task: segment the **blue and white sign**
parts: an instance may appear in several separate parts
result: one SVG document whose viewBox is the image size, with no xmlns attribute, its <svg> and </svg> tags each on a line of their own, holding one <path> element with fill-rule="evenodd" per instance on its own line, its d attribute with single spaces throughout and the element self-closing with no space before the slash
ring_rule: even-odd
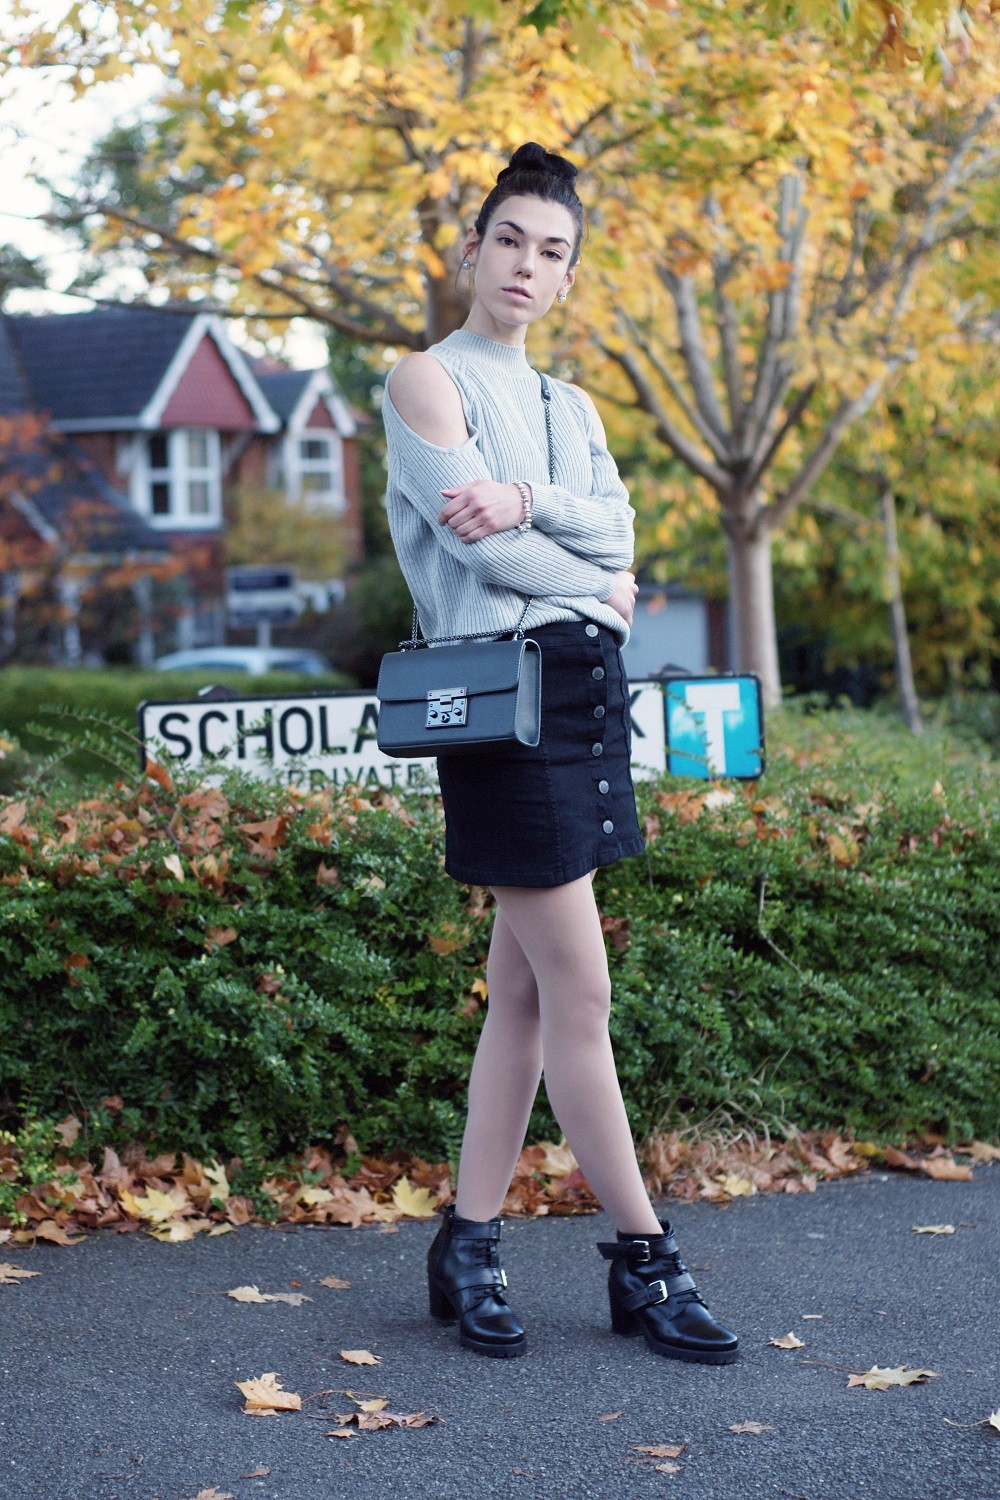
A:
<svg viewBox="0 0 1000 1500">
<path fill-rule="evenodd" d="M 686 676 L 667 678 L 663 681 L 666 736 L 667 771 L 671 774 L 709 779 L 722 776 L 740 779 L 757 779 L 764 770 L 764 729 L 760 682 L 755 675 L 736 676 Z"/>
</svg>

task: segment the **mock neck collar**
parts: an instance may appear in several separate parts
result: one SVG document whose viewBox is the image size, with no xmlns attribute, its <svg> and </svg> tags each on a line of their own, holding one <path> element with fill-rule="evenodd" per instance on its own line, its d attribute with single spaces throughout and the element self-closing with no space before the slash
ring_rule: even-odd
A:
<svg viewBox="0 0 1000 1500">
<path fill-rule="evenodd" d="M 510 345 L 461 328 L 450 334 L 441 342 L 452 349 L 480 359 L 494 367 L 515 374 L 534 373 L 528 362 L 524 345 Z"/>
</svg>

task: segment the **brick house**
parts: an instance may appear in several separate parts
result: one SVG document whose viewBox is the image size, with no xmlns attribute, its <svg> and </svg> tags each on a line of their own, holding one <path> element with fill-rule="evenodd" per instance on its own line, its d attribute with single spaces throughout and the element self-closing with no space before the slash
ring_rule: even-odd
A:
<svg viewBox="0 0 1000 1500">
<path fill-rule="evenodd" d="M 355 419 L 325 370 L 293 371 L 273 361 L 252 361 L 231 342 L 219 317 L 174 305 L 101 309 L 77 314 L 0 315 L 0 424 L 0 470 L 7 469 L 2 524 L 20 534 L 5 549 L 5 620 L 22 588 L 24 567 L 39 564 L 28 542 L 33 531 L 36 555 L 64 554 L 59 581 L 61 613 L 72 612 L 96 569 L 92 535 L 80 521 L 81 512 L 103 524 L 103 562 L 128 563 L 136 577 L 129 586 L 140 619 L 133 633 L 140 661 L 164 650 L 224 640 L 224 495 L 239 484 L 272 487 L 292 500 L 308 496 L 342 525 L 348 561 L 361 558 L 361 530 Z M 60 456 L 61 476 L 43 495 L 37 482 L 18 487 L 9 419 L 33 416 L 45 418 L 44 447 Z M 87 650 L 76 625 L 51 654 L 74 660 Z"/>
</svg>

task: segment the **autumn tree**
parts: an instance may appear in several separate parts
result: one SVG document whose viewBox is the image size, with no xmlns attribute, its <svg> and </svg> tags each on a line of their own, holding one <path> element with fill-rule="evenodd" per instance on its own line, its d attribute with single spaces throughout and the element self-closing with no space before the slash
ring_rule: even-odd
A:
<svg viewBox="0 0 1000 1500">
<path fill-rule="evenodd" d="M 633 408 L 679 461 L 724 529 L 739 666 L 760 672 L 769 702 L 780 696 L 771 571 L 772 538 L 808 498 L 841 441 L 903 368 L 961 333 L 962 310 L 944 296 L 931 273 L 942 246 L 987 233 L 978 192 L 994 171 L 1000 49 L 987 5 L 977 8 L 975 46 L 965 22 L 951 38 L 929 32 L 942 7 L 852 6 L 847 38 L 830 31 L 814 6 L 649 3 L 624 6 L 428 1 L 419 5 L 208 3 L 186 8 L 182 27 L 169 0 L 103 6 L 100 25 L 83 30 L 77 6 L 54 31 L 34 35 L 29 60 L 74 64 L 81 87 L 155 57 L 167 73 L 162 120 L 129 192 L 102 190 L 99 176 L 72 213 L 88 225 L 95 254 L 137 254 L 156 285 L 262 321 L 303 314 L 388 355 L 437 340 L 464 319 L 467 302 L 456 284 L 459 239 L 506 153 L 531 136 L 584 164 L 592 227 L 566 323 L 539 331 L 547 354 Z"/>
</svg>

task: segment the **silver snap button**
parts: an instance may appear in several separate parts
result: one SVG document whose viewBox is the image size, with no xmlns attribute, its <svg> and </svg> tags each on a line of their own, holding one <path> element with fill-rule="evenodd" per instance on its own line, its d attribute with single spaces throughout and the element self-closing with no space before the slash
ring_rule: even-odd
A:
<svg viewBox="0 0 1000 1500">
<path fill-rule="evenodd" d="M 595 667 L 592 671 L 592 678 L 596 680 L 602 680 L 605 676 L 605 669 L 602 667 Z"/>
<path fill-rule="evenodd" d="M 593 638 L 597 636 L 599 632 L 597 625 L 591 623 L 586 626 L 585 631 L 586 635 Z"/>
<path fill-rule="evenodd" d="M 603 831 L 606 834 L 611 834 L 614 830 L 614 823 L 610 820 L 605 820 L 602 825 Z"/>
<path fill-rule="evenodd" d="M 605 707 L 599 705 L 594 708 L 594 717 L 599 719 L 604 717 L 606 712 Z"/>
<path fill-rule="evenodd" d="M 603 779 L 598 782 L 598 791 L 602 794 L 606 794 L 609 790 L 609 782 Z"/>
<path fill-rule="evenodd" d="M 597 742 L 592 745 L 592 755 L 599 758 L 603 753 L 603 743 Z"/>
</svg>

